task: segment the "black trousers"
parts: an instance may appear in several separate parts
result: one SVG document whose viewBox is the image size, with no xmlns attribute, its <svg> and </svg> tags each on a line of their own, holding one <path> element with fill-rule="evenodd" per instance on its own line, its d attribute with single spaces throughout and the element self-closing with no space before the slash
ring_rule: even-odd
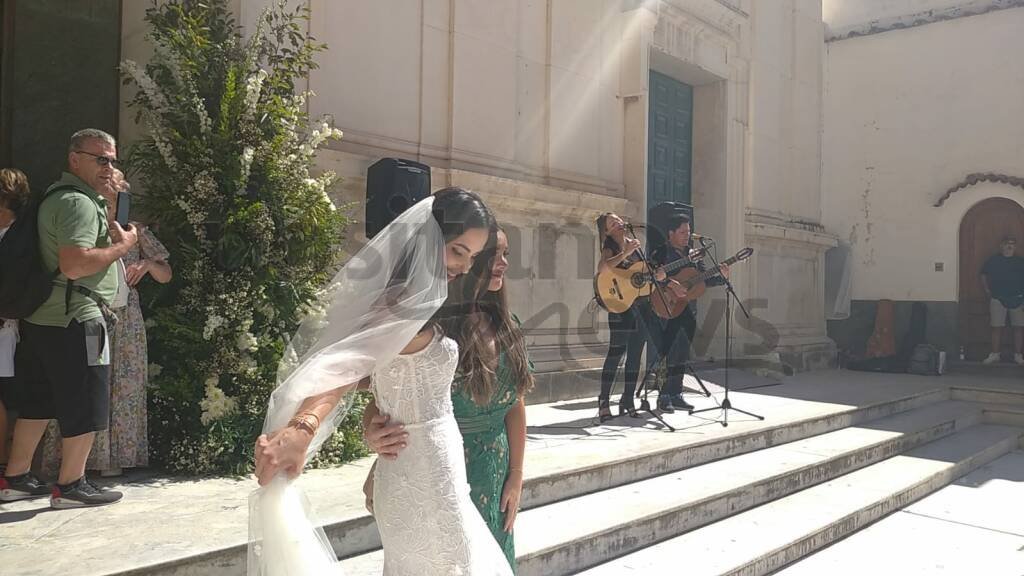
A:
<svg viewBox="0 0 1024 576">
<path fill-rule="evenodd" d="M 610 338 L 608 352 L 604 363 L 599 401 L 608 401 L 623 356 L 625 356 L 624 390 L 620 400 L 621 404 L 632 404 L 632 397 L 635 391 L 640 371 L 641 360 L 644 348 L 649 343 L 656 346 L 655 340 L 660 337 L 660 328 L 647 299 L 641 298 L 630 309 L 621 314 L 609 313 Z M 649 356 L 656 356 L 652 345 Z"/>
<path fill-rule="evenodd" d="M 696 316 L 689 305 L 680 315 L 667 321 L 663 320 L 657 325 L 659 329 L 655 331 L 656 350 L 658 355 L 667 359 L 666 381 L 660 393 L 664 395 L 677 395 L 682 393 L 682 384 L 686 366 L 691 357 L 691 343 L 696 330 Z M 650 350 L 648 355 L 649 367 L 654 365 L 658 359 Z"/>
</svg>

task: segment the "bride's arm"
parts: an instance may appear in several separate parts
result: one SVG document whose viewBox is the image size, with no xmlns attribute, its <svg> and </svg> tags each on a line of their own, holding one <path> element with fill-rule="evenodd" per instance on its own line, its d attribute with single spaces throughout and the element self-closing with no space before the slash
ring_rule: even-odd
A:
<svg viewBox="0 0 1024 576">
<path fill-rule="evenodd" d="M 269 434 L 262 435 L 257 439 L 255 449 L 255 472 L 260 485 L 264 485 L 280 472 L 284 471 L 290 480 L 297 477 L 304 467 L 306 452 L 322 421 L 326 419 L 341 399 L 353 386 L 347 385 L 306 398 L 301 404 L 293 417 L 285 427 Z"/>
<path fill-rule="evenodd" d="M 269 434 L 262 435 L 257 439 L 255 449 L 255 472 L 260 485 L 264 485 L 282 471 L 291 479 L 297 477 L 304 467 L 306 451 L 320 424 L 333 410 L 343 396 L 354 387 L 365 390 L 369 382 L 368 376 L 355 384 L 339 387 L 305 399 L 300 406 L 286 427 Z M 402 350 L 403 354 L 413 353 L 427 346 L 435 334 L 435 328 L 430 326 L 417 334 Z M 405 440 L 404 432 L 399 429 L 392 439 L 400 449 L 403 445 Z"/>
</svg>

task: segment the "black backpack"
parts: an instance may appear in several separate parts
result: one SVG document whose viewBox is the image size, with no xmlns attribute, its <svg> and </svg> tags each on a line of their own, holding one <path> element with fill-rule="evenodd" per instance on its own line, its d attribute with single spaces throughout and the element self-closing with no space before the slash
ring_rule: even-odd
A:
<svg viewBox="0 0 1024 576">
<path fill-rule="evenodd" d="M 911 356 L 908 368 L 908 372 L 912 374 L 925 375 L 937 375 L 941 374 L 940 367 L 940 352 L 936 347 L 928 344 L 920 344 L 915 347 Z"/>
<path fill-rule="evenodd" d="M 45 270 L 39 248 L 38 212 L 43 201 L 51 195 L 59 192 L 71 190 L 84 194 L 86 193 L 73 185 L 62 185 L 53 188 L 45 193 L 37 196 L 19 215 L 0 242 L 0 318 L 11 319 L 22 319 L 31 315 L 50 297 L 54 284 L 54 280 L 59 274 L 59 270 Z"/>
</svg>

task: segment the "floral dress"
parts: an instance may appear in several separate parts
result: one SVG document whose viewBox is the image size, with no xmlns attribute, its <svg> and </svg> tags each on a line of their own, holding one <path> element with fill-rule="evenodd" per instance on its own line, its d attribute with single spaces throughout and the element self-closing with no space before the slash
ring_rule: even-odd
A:
<svg viewBox="0 0 1024 576">
<path fill-rule="evenodd" d="M 509 445 L 505 422 L 505 416 L 518 400 L 516 383 L 506 361 L 506 356 L 503 352 L 499 357 L 495 390 L 489 403 L 481 407 L 473 401 L 470 391 L 460 385 L 461 376 L 457 376 L 452 389 L 452 399 L 455 415 L 463 440 L 468 480 L 471 488 L 471 497 L 507 558 L 512 569 L 516 569 L 513 533 L 504 532 L 505 514 L 500 510 L 501 498 L 505 482 L 509 474 Z"/>
<path fill-rule="evenodd" d="M 97 433 L 86 467 L 91 470 L 111 470 L 119 468 L 143 467 L 148 465 L 147 395 L 148 365 L 146 332 L 138 292 L 135 287 L 130 287 L 127 306 L 115 310 L 119 320 L 111 331 L 110 422 L 108 429 Z M 170 254 L 148 229 L 142 228 L 138 243 L 121 259 L 126 268 L 142 259 L 166 261 Z M 42 471 L 44 475 L 56 477 L 60 462 L 60 435 L 55 421 L 51 421 L 43 449 Z"/>
</svg>

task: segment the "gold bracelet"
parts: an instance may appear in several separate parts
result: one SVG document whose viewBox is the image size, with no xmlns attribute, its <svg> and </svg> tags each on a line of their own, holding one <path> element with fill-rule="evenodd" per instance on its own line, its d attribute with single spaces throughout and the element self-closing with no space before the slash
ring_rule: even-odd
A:
<svg viewBox="0 0 1024 576">
<path fill-rule="evenodd" d="M 291 427 L 308 432 L 311 436 L 315 436 L 317 431 L 317 426 L 315 426 L 306 418 L 297 416 L 292 418 L 287 425 Z"/>
<path fill-rule="evenodd" d="M 303 412 L 296 415 L 296 417 L 303 418 L 303 419 L 312 418 L 315 422 L 315 428 L 319 428 L 321 424 L 321 420 L 319 416 L 313 412 L 307 411 L 308 412 Z"/>
</svg>

